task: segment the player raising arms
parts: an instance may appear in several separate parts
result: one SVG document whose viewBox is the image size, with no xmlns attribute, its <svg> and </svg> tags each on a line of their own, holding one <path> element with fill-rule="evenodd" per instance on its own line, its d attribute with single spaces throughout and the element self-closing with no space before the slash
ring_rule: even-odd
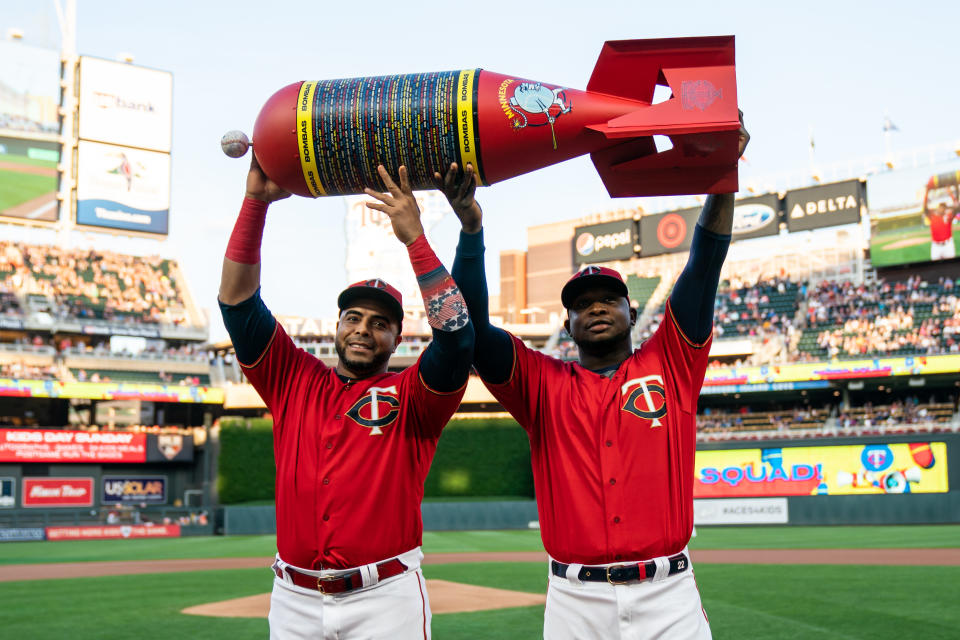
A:
<svg viewBox="0 0 960 640">
<path fill-rule="evenodd" d="M 337 297 L 340 313 L 335 342 L 339 360 L 335 369 L 297 348 L 260 299 L 260 248 L 268 204 L 290 195 L 264 176 L 254 157 L 247 177 L 246 196 L 226 251 L 219 296 L 222 315 L 243 370 L 272 413 L 276 470 L 277 558 L 269 619 L 271 638 L 430 638 L 430 610 L 420 566 L 422 529 L 420 506 L 424 482 L 442 429 L 458 406 L 465 388 L 474 344 L 473 330 L 459 290 L 426 241 L 405 167 L 399 168 L 399 187 L 382 166 L 377 169 L 389 193 L 366 192 L 380 202 L 367 205 L 389 216 L 395 236 L 406 245 L 424 300 L 434 339 L 415 365 L 399 373 L 387 373 L 388 360 L 401 340 L 403 313 L 400 292 L 378 278 L 350 285 Z"/>
<path fill-rule="evenodd" d="M 528 433 L 542 538 L 551 560 L 544 629 L 545 639 L 676 638 L 709 638 L 712 634 L 698 594 L 686 547 L 692 531 L 696 404 L 707 366 L 716 292 L 732 229 L 734 194 L 708 196 L 695 231 L 687 265 L 677 280 L 660 327 L 637 351 L 632 348 L 630 333 L 637 318 L 621 275 L 611 269 L 591 265 L 573 276 L 562 289 L 561 300 L 569 315 L 564 325 L 579 348 L 579 363 L 562 362 L 525 346 L 522 341 L 489 323 L 480 207 L 474 199 L 476 183 L 471 166 L 461 173 L 454 164 L 445 176 L 434 176 L 463 224 L 452 273 L 466 300 L 476 332 L 475 367 L 488 388 Z M 741 119 L 740 155 L 749 140 Z"/>
</svg>

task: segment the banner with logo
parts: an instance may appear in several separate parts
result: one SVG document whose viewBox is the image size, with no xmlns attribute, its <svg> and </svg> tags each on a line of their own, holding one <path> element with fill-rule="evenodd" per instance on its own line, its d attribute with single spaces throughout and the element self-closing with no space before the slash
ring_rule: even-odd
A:
<svg viewBox="0 0 960 640">
<path fill-rule="evenodd" d="M 909 443 L 821 446 L 777 447 L 759 449 L 703 450 L 696 452 L 694 498 L 772 496 L 863 495 L 898 493 L 940 493 L 948 491 L 946 444 L 942 442 L 917 442 Z"/>
<path fill-rule="evenodd" d="M 168 72 L 145 68 L 124 63 L 83 56 L 80 59 L 79 82 L 79 139 L 166 152 L 171 151 L 172 107 L 172 75 Z"/>
<path fill-rule="evenodd" d="M 147 434 L 146 462 L 193 462 L 195 449 L 193 435 L 172 434 Z"/>
<path fill-rule="evenodd" d="M 878 378 L 960 373 L 960 354 L 944 354 L 942 355 L 895 357 L 829 362 L 797 363 L 789 364 L 708 368 L 703 384 L 704 388 L 737 385 L 752 385 L 815 381 L 841 381 L 853 379 Z M 775 388 L 767 390 L 791 390 L 805 387 Z"/>
<path fill-rule="evenodd" d="M 788 502 L 786 498 L 746 498 L 744 499 L 700 499 L 694 500 L 694 525 L 760 524 L 787 524 L 789 520 L 788 513 Z"/>
<path fill-rule="evenodd" d="M 180 537 L 181 533 L 180 526 L 176 524 L 170 525 L 123 525 L 101 526 L 66 526 L 46 527 L 45 531 L 47 540 L 115 539 L 130 538 L 161 538 Z"/>
<path fill-rule="evenodd" d="M 101 502 L 105 504 L 112 503 L 138 503 L 163 504 L 167 501 L 166 497 L 167 480 L 166 476 L 103 476 Z"/>
<path fill-rule="evenodd" d="M 81 477 L 77 478 L 65 477 L 23 477 L 23 484 L 22 507 L 88 507 L 93 506 L 93 487 L 94 481 L 92 477 Z"/>
<path fill-rule="evenodd" d="M 792 232 L 860 222 L 861 207 L 866 207 L 866 195 L 864 183 L 858 180 L 847 181 L 788 191 L 784 199 L 784 209 L 788 230 Z"/>
<path fill-rule="evenodd" d="M 690 248 L 694 229 L 702 208 L 698 207 L 643 216 L 640 221 L 641 256 L 645 257 L 667 253 L 686 251 Z"/>
<path fill-rule="evenodd" d="M 765 194 L 760 196 L 742 199 L 735 202 L 732 236 L 732 240 L 743 240 L 751 238 L 775 235 L 779 234 L 779 227 L 781 215 L 781 202 L 777 194 Z"/>
<path fill-rule="evenodd" d="M 130 432 L 99 432 L 32 429 L 0 429 L 0 462 L 85 462 L 102 463 L 125 462 L 145 462 L 147 434 Z"/>
<path fill-rule="evenodd" d="M 79 141 L 78 150 L 76 224 L 159 234 L 167 234 L 170 203 L 170 154 L 84 141 Z"/>
<path fill-rule="evenodd" d="M 16 479 L 13 477 L 0 477 L 0 508 L 11 508 L 15 506 L 15 487 Z"/>
<path fill-rule="evenodd" d="M 578 265 L 628 259 L 634 255 L 634 246 L 639 243 L 639 238 L 636 221 L 630 219 L 578 227 L 574 230 L 573 253 L 574 263 Z"/>
<path fill-rule="evenodd" d="M 0 542 L 38 541 L 43 541 L 45 538 L 45 532 L 43 528 L 35 527 L 37 528 L 0 528 Z"/>
<path fill-rule="evenodd" d="M 895 170 L 872 175 L 866 180 L 870 196 L 870 222 L 871 228 L 870 251 L 871 263 L 876 267 L 950 259 L 960 254 L 960 160 L 951 160 L 918 169 Z"/>
</svg>

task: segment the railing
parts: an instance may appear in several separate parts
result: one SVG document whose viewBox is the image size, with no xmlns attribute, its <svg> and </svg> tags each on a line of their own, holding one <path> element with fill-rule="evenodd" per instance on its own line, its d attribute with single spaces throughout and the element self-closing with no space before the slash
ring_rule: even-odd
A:
<svg viewBox="0 0 960 640">
<path fill-rule="evenodd" d="M 56 356 L 56 350 L 53 346 L 47 345 L 40 345 L 9 343 L 0 343 L 0 352 L 13 353 L 21 355 Z"/>
<path fill-rule="evenodd" d="M 79 346 L 72 346 L 63 351 L 64 355 L 73 358 L 108 359 L 116 359 L 128 361 L 167 362 L 176 363 L 205 364 L 209 363 L 209 357 L 206 353 L 184 354 L 173 354 L 162 352 L 143 352 L 136 354 L 132 354 L 124 352 L 96 351 L 98 350 L 89 351 Z"/>
<path fill-rule="evenodd" d="M 697 443 L 752 440 L 800 439 L 831 437 L 867 437 L 932 433 L 960 433 L 960 426 L 955 419 L 949 422 L 936 422 L 930 421 L 921 423 L 846 427 L 822 425 L 816 428 L 802 429 L 767 430 L 731 430 L 712 432 L 697 432 Z"/>
</svg>

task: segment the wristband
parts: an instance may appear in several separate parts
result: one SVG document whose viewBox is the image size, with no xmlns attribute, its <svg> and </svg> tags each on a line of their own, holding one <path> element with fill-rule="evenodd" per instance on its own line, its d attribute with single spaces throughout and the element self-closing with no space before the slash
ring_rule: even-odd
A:
<svg viewBox="0 0 960 640">
<path fill-rule="evenodd" d="M 245 197 L 226 249 L 226 258 L 234 262 L 251 265 L 259 263 L 261 259 L 260 250 L 268 205 L 268 203 L 254 198 Z"/>
</svg>

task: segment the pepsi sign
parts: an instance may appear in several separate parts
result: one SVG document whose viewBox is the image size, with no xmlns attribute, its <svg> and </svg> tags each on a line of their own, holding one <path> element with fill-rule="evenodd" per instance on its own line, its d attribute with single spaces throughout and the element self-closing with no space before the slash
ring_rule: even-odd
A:
<svg viewBox="0 0 960 640">
<path fill-rule="evenodd" d="M 579 227 L 574 230 L 573 249 L 574 264 L 579 265 L 617 260 L 628 259 L 634 255 L 634 247 L 638 240 L 636 222 L 631 219 Z"/>
</svg>

